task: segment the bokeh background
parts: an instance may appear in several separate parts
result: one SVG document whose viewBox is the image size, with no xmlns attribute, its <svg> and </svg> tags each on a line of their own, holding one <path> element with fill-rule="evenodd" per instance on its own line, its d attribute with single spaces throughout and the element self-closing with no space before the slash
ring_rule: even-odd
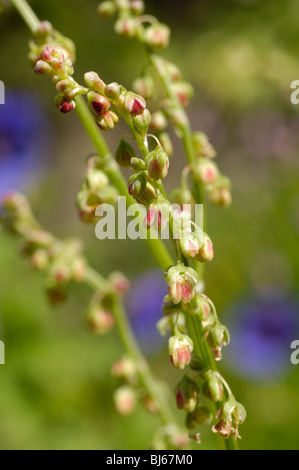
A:
<svg viewBox="0 0 299 470">
<path fill-rule="evenodd" d="M 232 178 L 234 203 L 229 210 L 208 207 L 209 232 L 215 244 L 215 260 L 206 269 L 207 294 L 213 298 L 223 322 L 229 325 L 233 342 L 225 350 L 221 369 L 230 382 L 238 400 L 245 404 L 249 415 L 242 429 L 242 449 L 299 449 L 299 368 L 290 363 L 290 341 L 298 339 L 299 221 L 298 161 L 299 139 L 299 107 L 290 104 L 291 82 L 299 78 L 298 0 L 174 0 L 170 1 L 146 0 L 147 9 L 172 27 L 173 37 L 167 56 L 181 67 L 186 78 L 195 85 L 196 94 L 189 111 L 193 127 L 208 133 L 218 152 L 218 162 L 222 170 Z M 159 421 L 139 407 L 131 417 L 119 417 L 114 410 L 111 396 L 116 385 L 110 375 L 111 364 L 122 354 L 116 333 L 96 339 L 86 329 L 83 318 L 91 293 L 87 287 L 73 286 L 66 304 L 58 308 L 50 308 L 44 295 L 42 279 L 18 256 L 18 242 L 1 229 L 0 234 L 0 292 L 1 338 L 6 344 L 6 366 L 0 366 L 0 449 L 146 449 Z M 118 241 L 98 242 L 92 227 L 83 226 L 78 219 L 74 203 L 87 155 L 94 151 L 74 113 L 65 116 L 57 112 L 53 104 L 54 90 L 51 81 L 35 76 L 27 62 L 29 32 L 6 0 L 0 19 L 0 79 L 6 84 L 6 106 L 0 106 L 0 191 L 13 187 L 27 194 L 41 223 L 59 237 L 80 236 L 85 240 L 87 254 L 95 267 L 106 273 L 116 269 L 125 271 L 132 282 L 132 292 L 127 300 L 134 327 L 156 374 L 174 387 L 180 375 L 169 366 L 166 343 L 155 330 L 155 323 L 161 314 L 158 302 L 150 303 L 154 296 L 161 299 L 165 292 L 164 282 L 142 242 Z M 49 19 L 56 28 L 74 40 L 77 46 L 76 78 L 81 81 L 85 71 L 96 70 L 105 81 L 120 81 L 128 88 L 147 62 L 137 42 L 114 35 L 112 20 L 103 20 L 95 15 L 97 0 L 31 1 L 40 19 Z M 181 142 L 175 141 L 175 153 L 167 183 L 167 189 L 177 186 L 183 162 Z M 113 151 L 119 136 L 127 132 L 121 124 L 118 129 L 106 135 Z M 214 437 L 203 431 L 203 449 L 216 446 Z M 183 413 L 177 416 L 183 422 Z"/>
</svg>

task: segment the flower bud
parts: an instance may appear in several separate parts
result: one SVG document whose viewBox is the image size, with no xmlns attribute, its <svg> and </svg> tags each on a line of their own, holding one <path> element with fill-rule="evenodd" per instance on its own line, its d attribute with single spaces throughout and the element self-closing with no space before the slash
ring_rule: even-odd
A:
<svg viewBox="0 0 299 470">
<path fill-rule="evenodd" d="M 220 174 L 219 176 L 213 184 L 208 187 L 208 196 L 211 203 L 217 205 L 221 207 L 228 207 L 232 204 L 231 188 L 231 184 L 230 179 Z"/>
<path fill-rule="evenodd" d="M 211 314 L 211 307 L 208 301 L 202 296 L 197 295 L 195 299 L 195 304 L 192 308 L 192 313 L 199 315 L 200 318 L 202 322 L 206 322 L 207 321 Z"/>
<path fill-rule="evenodd" d="M 71 266 L 71 278 L 76 282 L 82 282 L 84 279 L 86 272 L 86 261 L 82 258 L 77 257 L 73 262 Z"/>
<path fill-rule="evenodd" d="M 196 259 L 201 262 L 208 262 L 212 260 L 214 256 L 213 244 L 211 240 L 207 234 L 204 234 L 203 243 L 196 256 Z"/>
<path fill-rule="evenodd" d="M 137 156 L 134 149 L 129 143 L 128 144 L 124 138 L 122 138 L 117 149 L 115 154 L 115 158 L 118 164 L 123 167 L 127 168 L 130 167 L 131 159 Z"/>
<path fill-rule="evenodd" d="M 210 143 L 207 136 L 203 133 L 199 132 L 195 132 L 192 137 L 193 143 L 196 153 L 199 158 L 203 157 L 208 158 L 213 158 L 216 156 L 216 152 L 212 145 Z"/>
<path fill-rule="evenodd" d="M 160 132 L 158 138 L 159 136 L 160 143 L 164 150 L 170 158 L 173 154 L 173 147 L 171 139 L 168 133 L 166 132 Z"/>
<path fill-rule="evenodd" d="M 159 23 L 160 24 L 155 24 L 150 26 L 146 28 L 143 34 L 143 39 L 146 44 L 152 48 L 154 48 L 159 49 L 168 47 L 169 43 L 170 35 L 170 29 L 166 25 Z"/>
<path fill-rule="evenodd" d="M 121 91 L 121 87 L 118 83 L 114 82 L 109 84 L 104 88 L 104 92 L 107 98 L 112 100 L 116 100 L 119 98 Z"/>
<path fill-rule="evenodd" d="M 146 169 L 146 165 L 145 162 L 141 158 L 135 157 L 133 157 L 130 162 L 130 165 L 133 170 L 138 172 L 147 170 Z"/>
<path fill-rule="evenodd" d="M 109 312 L 105 310 L 100 306 L 91 308 L 88 314 L 87 319 L 88 325 L 92 332 L 98 335 L 104 335 L 110 332 L 113 327 L 115 322 L 113 316 Z"/>
<path fill-rule="evenodd" d="M 142 14 L 144 12 L 145 6 L 144 1 L 142 0 L 131 0 L 130 3 L 130 10 L 132 14 L 137 16 Z"/>
<path fill-rule="evenodd" d="M 137 370 L 136 368 L 136 364 L 135 363 L 130 357 L 124 356 L 124 357 L 120 359 L 112 366 L 111 371 L 112 376 L 116 378 L 124 380 L 128 382 L 133 382 L 131 381 L 135 379 Z"/>
<path fill-rule="evenodd" d="M 149 125 L 151 121 L 151 115 L 148 109 L 146 109 L 138 115 L 133 116 L 133 121 L 135 125 L 142 135 L 145 136 L 148 130 Z"/>
<path fill-rule="evenodd" d="M 123 415 L 127 415 L 131 414 L 134 410 L 136 406 L 136 396 L 134 391 L 132 387 L 126 386 L 122 386 L 115 391 L 113 397 L 116 410 L 119 414 Z"/>
<path fill-rule="evenodd" d="M 48 252 L 44 249 L 40 248 L 35 250 L 32 254 L 30 258 L 31 265 L 38 270 L 42 271 L 43 270 L 47 268 L 49 263 L 49 257 Z"/>
<path fill-rule="evenodd" d="M 116 6 L 113 2 L 108 0 L 109 1 L 105 1 L 100 4 L 97 9 L 98 14 L 103 17 L 108 18 L 112 17 L 115 14 L 116 10 Z"/>
<path fill-rule="evenodd" d="M 38 60 L 36 63 L 34 70 L 35 73 L 39 75 L 53 75 L 53 69 L 50 64 L 49 64 L 43 60 Z"/>
<path fill-rule="evenodd" d="M 150 177 L 156 180 L 163 179 L 167 176 L 169 167 L 169 160 L 168 156 L 162 146 L 159 144 L 154 151 L 150 152 L 145 159 Z"/>
<path fill-rule="evenodd" d="M 196 428 L 196 427 L 200 425 L 209 424 L 212 420 L 212 414 L 208 407 L 207 407 L 203 405 L 198 405 L 195 410 L 188 414 L 186 418 L 186 425 L 188 429 L 192 430 Z"/>
<path fill-rule="evenodd" d="M 173 82 L 179 81 L 182 77 L 181 71 L 179 69 L 176 64 L 173 63 L 169 61 L 164 61 L 164 64 L 166 68 L 167 73 L 169 74 L 170 78 Z"/>
<path fill-rule="evenodd" d="M 147 182 L 146 180 L 146 176 L 145 172 L 141 172 L 139 173 L 131 176 L 128 182 L 128 191 L 130 195 L 136 199 L 141 198 L 143 195 L 145 191 Z"/>
<path fill-rule="evenodd" d="M 213 372 L 209 372 L 211 373 L 208 373 L 207 379 L 203 387 L 203 392 L 206 397 L 215 402 L 219 402 L 223 400 L 224 394 L 224 390 L 222 382 L 218 375 L 218 373 Z"/>
<path fill-rule="evenodd" d="M 89 106 L 92 112 L 96 115 L 102 115 L 102 114 L 107 112 L 111 106 L 111 105 L 108 99 L 103 96 L 98 94 L 98 93 L 92 91 L 87 94 L 87 95 Z"/>
<path fill-rule="evenodd" d="M 142 113 L 146 108 L 146 103 L 143 97 L 136 94 L 132 92 L 127 92 L 125 97 L 125 101 L 124 105 L 127 112 L 132 115 L 138 115 Z"/>
<path fill-rule="evenodd" d="M 130 282 L 124 274 L 120 272 L 116 271 L 116 272 L 111 273 L 108 279 L 108 280 L 112 285 L 115 292 L 119 295 L 123 295 L 127 293 L 129 291 L 130 287 Z"/>
<path fill-rule="evenodd" d="M 202 159 L 201 159 L 194 165 L 193 169 L 193 173 L 196 179 L 202 183 L 202 184 L 207 185 L 213 183 L 217 178 L 219 174 L 219 171 L 217 165 L 213 162 L 208 160 Z"/>
<path fill-rule="evenodd" d="M 105 84 L 100 78 L 96 72 L 89 72 L 85 73 L 84 78 L 86 84 L 89 89 L 93 91 L 100 93 L 98 94 L 103 94 L 106 86 Z"/>
<path fill-rule="evenodd" d="M 147 75 L 136 79 L 133 83 L 132 87 L 135 93 L 136 93 L 146 99 L 148 99 L 152 98 L 154 90 L 154 83 L 152 77 L 149 75 Z"/>
<path fill-rule="evenodd" d="M 130 38 L 134 37 L 137 33 L 139 26 L 138 22 L 135 19 L 131 18 L 127 18 L 125 19 L 120 19 L 116 22 L 115 27 L 115 31 L 116 33 Z"/>
<path fill-rule="evenodd" d="M 103 114 L 96 119 L 96 123 L 99 128 L 104 131 L 107 131 L 111 129 L 114 129 L 115 125 L 119 120 L 118 116 L 112 111 L 108 111 Z"/>
<path fill-rule="evenodd" d="M 178 384 L 175 390 L 177 408 L 184 410 L 190 413 L 194 411 L 197 406 L 199 398 L 199 391 L 197 386 L 195 382 L 187 376 L 185 375 L 181 381 Z"/>
<path fill-rule="evenodd" d="M 191 354 L 193 350 L 193 343 L 190 337 L 182 334 L 178 334 L 169 338 L 169 352 L 171 364 L 178 369 L 184 369 L 190 363 L 191 359 Z"/>
<path fill-rule="evenodd" d="M 208 195 L 210 202 L 215 205 L 226 208 L 230 206 L 232 202 L 232 197 L 231 193 L 228 189 L 222 188 L 211 188 L 211 190 L 209 190 Z"/>
<path fill-rule="evenodd" d="M 96 168 L 92 168 L 87 170 L 87 175 L 86 180 L 88 184 L 89 189 L 93 192 L 97 192 L 101 189 L 109 185 L 109 180 L 107 176 L 103 171 Z"/>
<path fill-rule="evenodd" d="M 152 226 L 157 232 L 163 231 L 166 227 L 169 220 L 169 203 L 163 198 L 156 202 L 151 203 L 147 210 L 147 214 L 145 220 L 145 225 L 149 230 Z"/>
<path fill-rule="evenodd" d="M 178 265 L 171 267 L 168 271 L 166 275 L 166 280 L 169 286 L 168 290 L 168 294 L 170 299 L 175 305 L 181 302 L 185 304 L 189 303 L 195 296 L 195 285 L 198 281 L 198 276 L 195 270 L 182 264 L 178 264 Z"/>
<path fill-rule="evenodd" d="M 189 102 L 192 97 L 194 93 L 193 87 L 187 82 L 183 81 L 179 81 L 174 83 L 173 82 L 172 89 L 177 98 L 180 102 L 182 106 L 186 108 L 188 106 Z"/>
<path fill-rule="evenodd" d="M 165 129 L 167 127 L 168 123 L 167 119 L 165 115 L 162 111 L 156 111 L 152 116 L 150 127 L 151 127 L 153 131 L 161 131 Z"/>
<path fill-rule="evenodd" d="M 65 97 L 60 98 L 62 97 L 59 94 L 56 100 L 55 98 L 55 105 L 59 110 L 61 112 L 64 114 L 71 112 L 75 107 L 76 105 L 75 101 L 71 100 L 72 101 L 68 101 Z"/>
<path fill-rule="evenodd" d="M 183 230 L 181 232 L 179 241 L 179 245 L 183 255 L 188 258 L 194 258 L 199 252 L 203 244 L 204 240 L 204 236 L 203 231 L 196 227 L 194 232 Z"/>
</svg>

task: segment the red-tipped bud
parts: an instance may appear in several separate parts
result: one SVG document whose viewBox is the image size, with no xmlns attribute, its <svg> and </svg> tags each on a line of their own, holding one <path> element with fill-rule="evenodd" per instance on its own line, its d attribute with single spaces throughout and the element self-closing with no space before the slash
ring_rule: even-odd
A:
<svg viewBox="0 0 299 470">
<path fill-rule="evenodd" d="M 169 338 L 169 352 L 171 364 L 178 369 L 184 369 L 190 363 L 191 359 L 191 355 L 193 348 L 193 343 L 190 337 L 180 334 L 178 334 Z"/>
<path fill-rule="evenodd" d="M 115 391 L 113 397 L 116 410 L 119 414 L 123 415 L 127 415 L 131 414 L 134 410 L 136 406 L 136 396 L 134 391 L 131 387 L 127 386 L 123 386 L 121 387 Z"/>
<path fill-rule="evenodd" d="M 182 264 L 178 264 L 178 265 L 171 267 L 168 271 L 166 275 L 166 279 L 169 287 L 168 292 L 169 297 L 171 301 L 175 304 L 181 302 L 185 304 L 189 303 L 195 296 L 195 285 L 198 280 L 197 273 L 191 268 L 187 267 Z"/>
<path fill-rule="evenodd" d="M 159 49 L 168 47 L 169 43 L 170 35 L 170 30 L 167 25 L 161 24 L 154 24 L 154 25 L 147 27 L 144 32 L 143 37 L 144 42 L 150 47 Z"/>
<path fill-rule="evenodd" d="M 54 101 L 57 108 L 58 108 L 61 113 L 66 114 L 70 112 L 75 108 L 76 104 L 74 100 L 69 101 L 64 97 L 58 97 L 58 99 Z"/>
<path fill-rule="evenodd" d="M 112 367 L 111 369 L 111 373 L 113 377 L 131 382 L 135 379 L 137 370 L 136 369 L 136 365 L 134 361 L 129 357 L 125 356 L 117 361 Z"/>
<path fill-rule="evenodd" d="M 115 27 L 115 32 L 118 34 L 131 38 L 135 36 L 137 32 L 139 27 L 139 23 L 133 18 L 128 18 L 124 19 L 120 19 L 116 22 Z"/>
<path fill-rule="evenodd" d="M 101 95 L 95 92 L 89 92 L 87 96 L 89 105 L 92 112 L 96 115 L 102 115 L 102 114 L 107 112 L 111 106 L 111 105 L 108 99 Z"/>
<path fill-rule="evenodd" d="M 88 314 L 87 321 L 90 328 L 92 332 L 98 335 L 104 335 L 110 332 L 113 327 L 115 322 L 113 317 L 110 313 L 103 309 L 99 306 L 98 308 L 92 308 Z"/>
<path fill-rule="evenodd" d="M 109 281 L 112 285 L 115 292 L 119 295 L 123 295 L 127 293 L 129 291 L 130 287 L 130 282 L 126 276 L 122 273 L 117 271 L 118 272 L 113 272 L 109 277 Z"/>
<path fill-rule="evenodd" d="M 183 107 L 187 107 L 189 103 L 189 102 L 192 97 L 194 93 L 193 87 L 187 82 L 182 81 L 178 81 L 173 84 L 172 87 L 174 93 L 177 97 L 178 101 L 179 100 Z"/>
<path fill-rule="evenodd" d="M 106 97 L 112 100 L 116 100 L 119 98 L 121 91 L 121 87 L 118 83 L 114 82 L 109 84 L 104 88 L 104 90 Z"/>
<path fill-rule="evenodd" d="M 196 258 L 201 262 L 208 262 L 212 260 L 214 256 L 213 244 L 211 240 L 207 234 L 204 234 L 203 243 L 197 254 Z"/>
<path fill-rule="evenodd" d="M 147 214 L 145 220 L 145 225 L 148 229 L 152 227 L 158 232 L 163 231 L 166 227 L 169 220 L 169 204 L 165 200 L 161 200 L 163 201 L 150 204 L 147 210 Z"/>
<path fill-rule="evenodd" d="M 38 60 L 35 66 L 34 71 L 36 74 L 41 75 L 53 75 L 53 70 L 50 64 L 43 60 Z"/>
<path fill-rule="evenodd" d="M 126 96 L 125 97 L 125 108 L 128 113 L 132 115 L 138 115 L 142 113 L 146 108 L 146 103 L 143 97 L 131 92 L 127 92 Z"/>
<path fill-rule="evenodd" d="M 155 150 L 149 153 L 145 160 L 150 177 L 156 180 L 163 179 L 167 176 L 169 167 L 169 160 L 168 156 L 162 146 L 158 145 Z"/>
<path fill-rule="evenodd" d="M 195 178 L 203 184 L 206 185 L 213 183 L 214 183 L 219 175 L 219 171 L 217 165 L 213 162 L 208 160 L 202 159 L 200 161 L 196 163 L 193 169 L 194 174 Z"/>
<path fill-rule="evenodd" d="M 166 69 L 166 70 L 170 77 L 173 82 L 175 82 L 181 80 L 182 76 L 181 72 L 178 67 L 174 63 L 167 61 L 164 62 Z"/>
</svg>

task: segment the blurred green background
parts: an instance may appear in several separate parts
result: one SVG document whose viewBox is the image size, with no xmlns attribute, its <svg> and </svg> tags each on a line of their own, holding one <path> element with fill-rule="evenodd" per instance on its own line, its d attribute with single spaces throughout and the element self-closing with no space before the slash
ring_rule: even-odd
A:
<svg viewBox="0 0 299 470">
<path fill-rule="evenodd" d="M 234 203 L 228 211 L 208 206 L 209 233 L 215 244 L 215 260 L 206 269 L 207 294 L 213 299 L 224 323 L 234 322 L 236 305 L 245 304 L 258 295 L 278 294 L 293 311 L 298 296 L 299 264 L 298 236 L 299 230 L 298 191 L 299 107 L 290 104 L 291 82 L 299 78 L 298 4 L 297 0 L 185 0 L 159 1 L 147 0 L 147 10 L 172 27 L 172 43 L 165 55 L 179 65 L 187 79 L 195 86 L 196 96 L 189 109 L 193 128 L 207 132 L 218 151 L 217 164 L 232 178 Z M 91 336 L 84 325 L 83 316 L 91 294 L 87 287 L 73 286 L 66 304 L 52 310 L 47 304 L 40 275 L 30 269 L 18 254 L 18 242 L 1 230 L 0 235 L 0 292 L 1 338 L 6 344 L 6 365 L 0 367 L 0 449 L 138 449 L 147 448 L 159 420 L 148 415 L 140 406 L 131 417 L 119 417 L 114 410 L 111 396 L 115 385 L 110 375 L 111 364 L 122 354 L 116 333 L 99 339 Z M 59 237 L 80 236 L 85 240 L 87 254 L 95 268 L 106 274 L 115 269 L 125 271 L 132 281 L 156 265 L 141 242 L 120 241 L 98 242 L 91 227 L 83 226 L 78 219 L 74 202 L 84 168 L 85 157 L 94 150 L 73 113 L 63 116 L 53 107 L 54 89 L 50 80 L 35 76 L 27 61 L 29 32 L 7 1 L 0 17 L 0 77 L 7 89 L 33 92 L 49 122 L 48 130 L 43 130 L 39 158 L 45 162 L 45 170 L 25 188 L 40 223 Z M 299 366 L 291 366 L 289 344 L 284 342 L 284 357 L 273 374 L 261 376 L 235 367 L 226 348 L 221 369 L 230 382 L 238 400 L 246 406 L 249 416 L 241 429 L 243 449 L 299 449 Z M 31 1 L 38 17 L 51 21 L 56 28 L 75 41 L 77 48 L 75 78 L 81 81 L 85 71 L 96 70 L 105 82 L 118 81 L 128 88 L 147 62 L 142 49 L 134 40 L 123 39 L 113 32 L 113 20 L 104 20 L 94 15 L 98 1 L 69 0 Z M 153 347 L 148 356 L 156 375 L 166 380 L 173 389 L 180 375 L 170 368 L 166 347 L 157 347 L 153 336 Z M 182 144 L 175 139 L 175 154 L 166 184 L 167 189 L 177 186 L 183 164 Z M 128 132 L 121 124 L 116 130 L 105 135 L 113 151 L 121 135 Z M 203 449 L 216 446 L 215 438 L 203 430 Z M 299 330 L 293 328 L 293 339 L 299 339 Z M 177 413 L 179 420 L 183 423 L 183 414 Z"/>
</svg>

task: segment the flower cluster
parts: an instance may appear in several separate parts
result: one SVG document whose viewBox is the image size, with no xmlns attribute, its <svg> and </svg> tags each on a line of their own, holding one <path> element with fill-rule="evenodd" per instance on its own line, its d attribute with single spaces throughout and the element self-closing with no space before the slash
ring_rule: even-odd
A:
<svg viewBox="0 0 299 470">
<path fill-rule="evenodd" d="M 98 156 L 93 155 L 88 158 L 86 168 L 85 174 L 84 174 L 80 190 L 77 195 L 77 206 L 81 220 L 87 223 L 95 223 L 101 218 L 96 213 L 96 209 L 99 205 L 104 203 L 113 205 L 117 202 L 118 192 L 114 186 L 110 184 L 109 180 L 103 168 L 103 162 Z"/>
<path fill-rule="evenodd" d="M 74 98 L 79 95 L 86 93 L 86 89 L 78 84 L 72 77 L 74 71 L 72 62 L 70 57 L 65 55 L 63 48 L 56 46 L 53 47 L 47 46 L 41 53 L 35 65 L 34 71 L 37 74 L 51 77 L 56 86 L 58 93 L 55 99 L 55 105 L 61 112 L 65 114 L 73 110 L 76 104 Z"/>
<path fill-rule="evenodd" d="M 86 262 L 82 252 L 82 244 L 80 240 L 72 238 L 62 242 L 39 226 L 32 213 L 29 203 L 22 194 L 14 192 L 6 194 L 2 199 L 2 207 L 3 213 L 1 219 L 6 226 L 15 233 L 22 238 L 22 243 L 21 252 L 35 269 L 46 272 L 45 286 L 50 303 L 55 304 L 65 299 L 67 294 L 66 287 L 70 281 L 81 282 L 84 278 L 86 270 Z"/>
</svg>

